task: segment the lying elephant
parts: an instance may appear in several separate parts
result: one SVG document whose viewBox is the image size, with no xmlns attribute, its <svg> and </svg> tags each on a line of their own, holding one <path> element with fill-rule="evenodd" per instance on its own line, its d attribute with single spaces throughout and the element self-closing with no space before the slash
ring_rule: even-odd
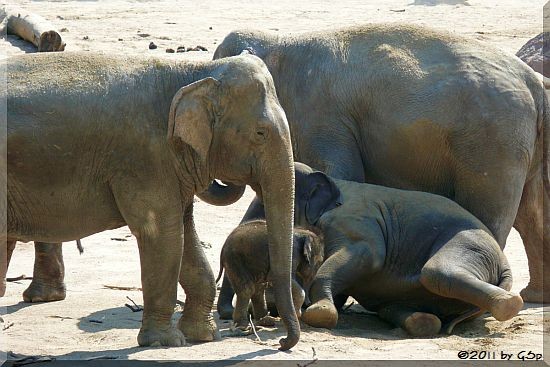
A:
<svg viewBox="0 0 550 367">
<path fill-rule="evenodd" d="M 252 300 L 254 318 L 263 326 L 273 326 L 273 318 L 269 316 L 265 296 L 265 291 L 271 281 L 267 228 L 265 220 L 256 220 L 241 224 L 230 233 L 223 246 L 220 258 L 220 270 L 216 283 L 220 279 L 224 270 L 237 295 L 236 306 L 233 315 L 233 320 L 238 328 L 244 330 L 249 330 L 248 307 L 251 300 Z M 308 289 L 323 261 L 324 245 L 321 237 L 311 231 L 301 228 L 294 228 L 292 266 L 292 292 L 295 309 L 299 318 L 305 298 L 304 288 Z"/>
<path fill-rule="evenodd" d="M 549 159 L 550 139 L 550 106 L 541 82 L 535 73 L 516 57 L 483 43 L 448 33 L 411 25 L 378 25 L 374 24 L 286 37 L 273 33 L 246 30 L 231 32 L 216 49 L 214 59 L 235 55 L 246 49 L 263 59 L 273 76 L 279 98 L 289 121 L 295 158 L 336 178 L 397 188 L 430 192 L 451 198 L 477 217 L 489 228 L 502 248 L 513 225 L 521 235 L 529 261 L 530 283 L 521 293 L 524 299 L 534 302 L 550 302 L 550 282 L 543 283 L 543 266 L 550 270 L 550 184 Z M 227 305 L 233 293 L 223 291 L 219 301 Z"/>
<path fill-rule="evenodd" d="M 332 297 L 342 294 L 353 297 L 366 309 L 378 312 L 380 317 L 416 336 L 425 336 L 439 333 L 442 327 L 448 334 L 457 323 L 487 310 L 499 321 L 509 320 L 522 309 L 523 301 L 519 295 L 511 293 L 512 277 L 509 265 L 501 249 L 486 226 L 474 216 L 454 202 L 441 196 L 423 192 L 400 190 L 374 185 L 334 179 L 305 165 L 296 163 L 296 187 L 295 220 L 301 226 L 316 226 L 325 237 L 325 261 L 319 269 L 310 289 L 311 304 L 303 313 L 302 320 L 311 326 L 334 328 L 339 317 Z M 337 201 L 343 205 L 334 206 Z"/>
<path fill-rule="evenodd" d="M 300 330 L 292 302 L 290 283 L 292 240 L 293 180 L 292 150 L 286 117 L 278 102 L 271 76 L 260 59 L 247 55 L 208 63 L 190 63 L 76 53 L 20 55 L 7 61 L 7 105 L 8 113 L 7 158 L 7 228 L 5 232 L 8 242 L 33 240 L 53 243 L 78 239 L 100 231 L 127 225 L 137 240 L 140 254 L 144 306 L 143 323 L 138 336 L 138 344 L 177 346 L 184 344 L 184 334 L 192 341 L 210 341 L 219 334 L 211 312 L 216 289 L 213 274 L 198 241 L 193 221 L 193 195 L 204 191 L 215 177 L 240 186 L 250 184 L 264 198 L 268 218 L 270 261 L 278 308 L 288 332 L 287 338 L 281 340 L 281 349 L 289 349 L 298 342 Z M 186 309 L 176 329 L 170 322 L 176 298 L 178 276 L 187 297 Z M 7 246 L 2 246 L 0 259 L 6 259 Z M 5 276 L 7 265 L 4 261 L 0 268 Z"/>
</svg>

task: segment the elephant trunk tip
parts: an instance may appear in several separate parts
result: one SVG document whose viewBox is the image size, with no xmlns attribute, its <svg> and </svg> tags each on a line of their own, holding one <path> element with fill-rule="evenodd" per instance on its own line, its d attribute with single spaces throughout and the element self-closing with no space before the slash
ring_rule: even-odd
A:
<svg viewBox="0 0 550 367">
<path fill-rule="evenodd" d="M 280 346 L 278 349 L 281 351 L 285 351 L 289 350 L 296 345 L 299 341 L 299 335 L 290 335 L 286 338 L 282 338 L 279 340 Z"/>
</svg>

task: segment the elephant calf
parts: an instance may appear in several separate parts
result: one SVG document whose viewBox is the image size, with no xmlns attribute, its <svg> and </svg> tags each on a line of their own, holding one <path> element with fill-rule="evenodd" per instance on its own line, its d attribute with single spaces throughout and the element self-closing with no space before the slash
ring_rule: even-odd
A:
<svg viewBox="0 0 550 367">
<path fill-rule="evenodd" d="M 365 308 L 378 312 L 380 317 L 416 336 L 424 336 L 439 333 L 442 328 L 449 334 L 457 323 L 487 310 L 498 320 L 503 321 L 514 317 L 523 306 L 523 298 L 510 292 L 512 284 L 511 271 L 505 256 L 491 233 L 483 223 L 456 203 L 444 197 L 424 192 L 399 190 L 375 185 L 334 179 L 303 164 L 296 164 L 296 188 L 295 219 L 298 225 L 318 227 L 324 236 L 326 259 L 319 269 L 310 288 L 311 305 L 303 313 L 302 320 L 311 326 L 331 328 L 336 326 L 338 315 L 333 299 L 337 295 L 352 296 Z"/>
<path fill-rule="evenodd" d="M 237 295 L 236 305 L 233 315 L 233 319 L 238 329 L 247 330 L 249 326 L 248 315 L 248 308 L 250 301 L 252 301 L 254 317 L 262 326 L 273 326 L 273 318 L 269 316 L 265 296 L 265 291 L 270 281 L 270 269 L 267 226 L 265 220 L 254 220 L 239 225 L 228 237 L 221 251 L 220 264 L 220 270 L 217 281 L 219 281 L 224 269 L 229 280 Z M 293 237 L 292 274 L 292 291 L 294 306 L 299 318 L 305 298 L 305 293 L 322 263 L 324 256 L 324 247 L 322 237 L 307 229 L 295 227 Z"/>
</svg>

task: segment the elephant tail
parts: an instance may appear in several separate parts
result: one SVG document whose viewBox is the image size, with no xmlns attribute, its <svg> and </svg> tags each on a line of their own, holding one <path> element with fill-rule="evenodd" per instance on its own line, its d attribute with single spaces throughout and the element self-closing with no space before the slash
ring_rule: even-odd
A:
<svg viewBox="0 0 550 367">
<path fill-rule="evenodd" d="M 81 256 L 83 254 L 84 250 L 84 248 L 83 247 L 80 239 L 77 239 L 76 242 L 77 248 Z"/>
<path fill-rule="evenodd" d="M 218 283 L 221 278 L 223 274 L 224 268 L 222 259 L 223 257 L 223 248 L 222 251 L 220 255 L 220 269 L 216 280 L 215 281 L 216 285 Z"/>
<path fill-rule="evenodd" d="M 223 274 L 224 267 L 223 269 L 223 267 L 220 263 L 220 269 L 217 277 L 215 282 L 218 283 L 221 278 Z"/>
</svg>

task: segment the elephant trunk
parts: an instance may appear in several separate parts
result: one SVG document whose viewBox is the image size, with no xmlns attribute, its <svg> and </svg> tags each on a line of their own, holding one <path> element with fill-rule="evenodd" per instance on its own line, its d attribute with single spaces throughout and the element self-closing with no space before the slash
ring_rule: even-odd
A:
<svg viewBox="0 0 550 367">
<path fill-rule="evenodd" d="M 230 184 L 224 185 L 219 184 L 215 179 L 209 186 L 208 189 L 201 193 L 196 195 L 202 200 L 207 203 L 212 205 L 223 206 L 230 205 L 234 203 L 240 199 L 244 193 L 246 186 L 242 186 Z"/>
<path fill-rule="evenodd" d="M 291 284 L 292 245 L 294 198 L 294 166 L 290 147 L 285 147 L 275 154 L 272 150 L 271 159 L 265 163 L 269 169 L 264 171 L 264 176 L 260 182 L 266 217 L 268 234 L 270 266 L 270 278 L 272 282 L 275 296 L 276 304 L 279 314 L 287 329 L 287 337 L 280 340 L 280 350 L 288 350 L 298 343 L 300 335 L 300 326 L 292 300 Z"/>
</svg>

